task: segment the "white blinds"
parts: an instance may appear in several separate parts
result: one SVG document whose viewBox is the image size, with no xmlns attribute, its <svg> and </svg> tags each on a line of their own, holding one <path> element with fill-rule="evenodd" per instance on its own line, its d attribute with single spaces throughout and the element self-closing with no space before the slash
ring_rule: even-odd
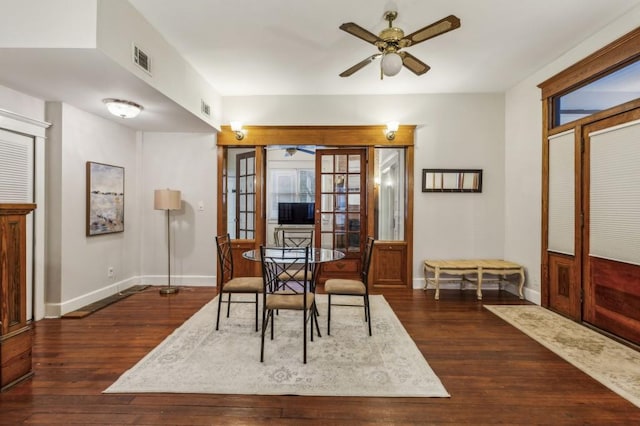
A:
<svg viewBox="0 0 640 426">
<path fill-rule="evenodd" d="M 640 120 L 589 134 L 590 136 L 590 244 L 589 255 L 633 264 L 640 265 Z"/>
<path fill-rule="evenodd" d="M 575 213 L 575 179 L 574 130 L 549 137 L 549 196 L 548 229 L 548 251 L 574 255 Z"/>
<path fill-rule="evenodd" d="M 0 203 L 30 203 L 34 201 L 33 190 L 34 158 L 34 139 L 30 137 L 0 129 Z"/>
</svg>

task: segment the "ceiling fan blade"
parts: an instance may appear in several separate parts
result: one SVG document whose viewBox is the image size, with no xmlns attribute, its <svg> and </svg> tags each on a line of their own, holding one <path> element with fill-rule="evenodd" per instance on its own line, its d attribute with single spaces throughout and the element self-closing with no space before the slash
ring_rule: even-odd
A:
<svg viewBox="0 0 640 426">
<path fill-rule="evenodd" d="M 347 77 L 358 71 L 367 65 L 380 56 L 382 55 L 378 53 L 371 56 L 353 66 L 339 74 L 341 78 L 342 77 Z"/>
<path fill-rule="evenodd" d="M 402 51 L 399 53 L 403 60 L 403 65 L 417 75 L 421 75 L 425 73 L 430 70 L 429 66 L 418 59 L 414 56 L 406 52 Z"/>
<path fill-rule="evenodd" d="M 365 29 L 356 24 L 352 22 L 347 23 L 343 23 L 339 28 L 344 31 L 369 43 L 374 44 L 379 41 L 383 41 L 379 37 Z"/>
<path fill-rule="evenodd" d="M 460 27 L 460 19 L 453 15 L 450 15 L 434 23 L 412 33 L 403 38 L 403 40 L 409 40 L 409 45 L 413 45 L 437 36 Z"/>
</svg>

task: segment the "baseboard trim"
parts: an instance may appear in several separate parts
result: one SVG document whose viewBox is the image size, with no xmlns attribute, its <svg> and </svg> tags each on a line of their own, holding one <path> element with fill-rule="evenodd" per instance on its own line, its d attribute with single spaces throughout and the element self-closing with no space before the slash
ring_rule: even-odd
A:
<svg viewBox="0 0 640 426">
<path fill-rule="evenodd" d="M 524 295 L 524 299 L 533 303 L 540 305 L 541 303 L 541 296 L 539 291 L 524 286 L 523 291 Z M 518 288 L 517 284 L 507 283 L 502 284 L 502 289 L 518 296 Z M 451 289 L 460 290 L 460 284 L 456 282 L 442 282 L 440 285 L 440 289 Z M 488 283 L 483 283 L 482 290 L 497 290 L 499 287 L 498 283 L 494 282 L 490 282 Z M 424 289 L 425 282 L 423 278 L 413 280 L 413 289 Z M 464 284 L 466 285 L 462 289 L 476 289 L 475 285 Z M 433 290 L 434 286 L 429 286 L 429 290 Z"/>
<path fill-rule="evenodd" d="M 143 285 L 162 286 L 167 284 L 167 275 L 147 275 L 143 276 L 137 276 L 128 278 L 66 301 L 59 303 L 45 303 L 45 318 L 58 318 L 67 313 L 72 312 L 90 304 L 98 301 L 123 291 L 135 285 Z M 216 276 L 172 276 L 171 279 L 171 284 L 177 286 L 193 286 L 197 287 L 216 286 Z"/>
</svg>

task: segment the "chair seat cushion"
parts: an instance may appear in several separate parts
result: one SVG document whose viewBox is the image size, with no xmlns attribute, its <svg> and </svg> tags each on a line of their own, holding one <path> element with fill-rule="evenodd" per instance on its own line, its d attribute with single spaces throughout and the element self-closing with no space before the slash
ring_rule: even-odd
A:
<svg viewBox="0 0 640 426">
<path fill-rule="evenodd" d="M 223 293 L 227 292 L 242 293 L 257 293 L 255 292 L 263 293 L 263 281 L 262 277 L 237 277 L 232 279 L 223 285 L 222 290 Z"/>
<path fill-rule="evenodd" d="M 278 309 L 291 310 L 304 310 L 304 293 L 294 293 L 285 291 L 266 295 L 266 308 L 272 310 Z M 312 306 L 315 297 L 314 293 L 307 293 L 306 306 L 308 310 Z"/>
<path fill-rule="evenodd" d="M 334 294 L 351 295 L 365 295 L 366 291 L 365 285 L 362 281 L 350 279 L 330 279 L 325 282 L 324 289 L 326 293 Z"/>
</svg>

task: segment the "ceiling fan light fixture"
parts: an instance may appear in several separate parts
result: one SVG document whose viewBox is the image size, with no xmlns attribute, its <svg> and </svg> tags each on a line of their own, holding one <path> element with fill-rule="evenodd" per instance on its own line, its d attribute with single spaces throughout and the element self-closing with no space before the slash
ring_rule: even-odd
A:
<svg viewBox="0 0 640 426">
<path fill-rule="evenodd" d="M 403 62 L 402 58 L 398 53 L 394 52 L 390 52 L 383 55 L 382 59 L 381 64 L 382 71 L 385 76 L 394 76 L 398 74 L 403 66 Z"/>
<path fill-rule="evenodd" d="M 130 101 L 112 98 L 107 98 L 102 100 L 106 106 L 109 112 L 114 115 L 123 118 L 133 118 L 137 116 L 144 108 L 140 105 L 134 102 Z"/>
</svg>

